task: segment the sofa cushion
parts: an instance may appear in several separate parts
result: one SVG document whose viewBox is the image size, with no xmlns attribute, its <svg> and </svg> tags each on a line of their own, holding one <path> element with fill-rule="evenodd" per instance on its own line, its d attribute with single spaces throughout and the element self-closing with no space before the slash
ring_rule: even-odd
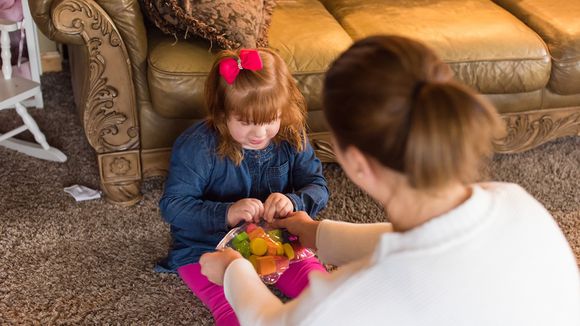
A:
<svg viewBox="0 0 580 326">
<path fill-rule="evenodd" d="M 275 0 L 246 0 L 242 1 L 228 0 L 142 0 L 144 10 L 149 18 L 161 31 L 184 39 L 196 35 L 216 43 L 220 47 L 226 49 L 235 49 L 241 47 L 267 46 L 267 32 L 269 27 L 272 11 L 275 5 Z"/>
<path fill-rule="evenodd" d="M 459 79 L 486 94 L 529 92 L 543 88 L 547 84 L 550 74 L 550 57 L 544 43 L 537 34 L 508 12 L 491 1 L 483 0 L 468 0 L 410 1 L 400 0 L 394 1 L 372 0 L 363 1 L 341 0 L 321 0 L 354 40 L 374 34 L 397 34 L 421 40 L 434 49 L 449 64 Z"/>
<path fill-rule="evenodd" d="M 558 94 L 567 95 L 580 93 L 580 1 L 557 0 L 537 0 L 519 1 L 497 0 L 496 2 L 524 22 L 540 35 L 548 47 L 552 60 L 551 78 L 548 85 L 551 90 Z"/>
<path fill-rule="evenodd" d="M 321 110 L 321 98 L 322 78 L 331 61 L 352 44 L 352 40 L 337 22 L 318 1 L 306 0 L 285 1 L 279 0 L 273 14 L 269 37 L 270 47 L 276 49 L 285 60 L 296 78 L 300 89 L 306 97 L 309 110 Z M 177 41 L 172 37 L 152 31 L 149 38 L 148 77 L 151 99 L 155 111 L 165 118 L 202 118 L 205 114 L 203 98 L 203 85 L 215 56 L 209 50 L 209 43 L 199 40 Z M 322 39 L 319 35 L 326 35 Z"/>
</svg>

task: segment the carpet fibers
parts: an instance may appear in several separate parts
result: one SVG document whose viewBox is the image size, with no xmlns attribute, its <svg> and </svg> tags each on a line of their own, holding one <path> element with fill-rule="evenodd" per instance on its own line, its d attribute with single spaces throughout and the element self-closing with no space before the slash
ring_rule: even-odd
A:
<svg viewBox="0 0 580 326">
<path fill-rule="evenodd" d="M 70 158 L 65 164 L 43 161 L 0 147 L 0 325 L 20 324 L 41 325 L 65 324 L 212 325 L 211 315 L 175 275 L 153 273 L 152 268 L 155 262 L 165 255 L 169 242 L 168 226 L 161 220 L 157 204 L 162 191 L 163 178 L 154 178 L 143 183 L 144 198 L 137 206 L 126 208 L 112 205 L 101 199 L 77 203 L 62 189 L 75 183 L 98 189 L 98 172 L 94 153 L 84 138 L 77 115 L 73 113 L 72 96 L 69 73 L 47 73 L 42 80 L 46 108 L 31 111 L 52 146 L 60 149 Z M 519 183 L 545 205 L 558 222 L 578 259 L 580 255 L 580 137 L 568 137 L 544 145 L 525 153 L 510 155 L 496 155 L 489 170 L 489 179 Z M 351 183 L 336 164 L 325 164 L 324 169 L 332 194 L 328 206 L 320 217 L 355 222 L 372 222 L 382 220 L 381 209 Z M 13 110 L 5 110 L 0 113 L 0 133 L 21 124 Z M 27 132 L 19 136 L 30 141 L 32 136 Z"/>
</svg>

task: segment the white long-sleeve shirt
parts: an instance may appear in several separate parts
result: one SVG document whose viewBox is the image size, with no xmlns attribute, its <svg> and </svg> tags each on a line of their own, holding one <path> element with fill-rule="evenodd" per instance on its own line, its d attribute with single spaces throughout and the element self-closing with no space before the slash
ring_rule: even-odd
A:
<svg viewBox="0 0 580 326">
<path fill-rule="evenodd" d="M 343 266 L 331 274 L 311 273 L 310 286 L 297 298 L 284 304 L 263 285 L 249 262 L 238 258 L 227 268 L 224 281 L 225 294 L 243 325 L 499 325 L 522 326 L 541 325 L 580 326 L 580 274 L 573 254 L 564 236 L 551 216 L 544 207 L 519 186 L 505 183 L 487 183 L 473 186 L 472 196 L 457 208 L 404 233 L 392 233 L 388 224 L 354 224 L 325 220 L 320 223 L 317 233 L 318 256 L 322 261 Z"/>
</svg>

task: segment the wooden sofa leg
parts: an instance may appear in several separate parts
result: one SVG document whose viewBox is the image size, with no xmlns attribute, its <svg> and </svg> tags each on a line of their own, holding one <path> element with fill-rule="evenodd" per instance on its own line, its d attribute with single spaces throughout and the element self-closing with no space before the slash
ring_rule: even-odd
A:
<svg viewBox="0 0 580 326">
<path fill-rule="evenodd" d="M 130 206 L 136 204 L 142 199 L 141 188 L 142 176 L 140 155 L 138 150 L 102 154 L 98 154 L 98 160 L 99 164 L 101 188 L 105 195 L 105 199 L 112 203 L 124 206 Z"/>
</svg>

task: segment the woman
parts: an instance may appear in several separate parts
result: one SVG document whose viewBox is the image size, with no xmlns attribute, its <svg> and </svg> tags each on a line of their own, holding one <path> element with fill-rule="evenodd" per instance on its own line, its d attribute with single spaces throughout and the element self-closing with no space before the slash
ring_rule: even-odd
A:
<svg viewBox="0 0 580 326">
<path fill-rule="evenodd" d="M 518 185 L 503 183 L 474 183 L 482 164 L 492 153 L 492 140 L 502 130 L 499 118 L 493 107 L 472 91 L 453 80 L 451 70 L 427 47 L 409 39 L 393 36 L 377 36 L 359 40 L 333 63 L 326 76 L 324 88 L 324 111 L 332 131 L 337 160 L 349 178 L 383 206 L 390 223 L 354 224 L 325 220 L 318 223 L 300 211 L 274 223 L 299 236 L 303 244 L 317 249 L 321 261 L 339 266 L 337 271 L 328 275 L 311 274 L 310 287 L 297 298 L 284 305 L 261 284 L 250 263 L 231 250 L 206 254 L 201 258 L 202 272 L 212 281 L 224 285 L 226 296 L 242 324 L 332 325 L 373 324 L 396 325 L 580 325 L 580 289 L 578 269 L 569 245 L 553 219 L 543 206 Z"/>
</svg>

